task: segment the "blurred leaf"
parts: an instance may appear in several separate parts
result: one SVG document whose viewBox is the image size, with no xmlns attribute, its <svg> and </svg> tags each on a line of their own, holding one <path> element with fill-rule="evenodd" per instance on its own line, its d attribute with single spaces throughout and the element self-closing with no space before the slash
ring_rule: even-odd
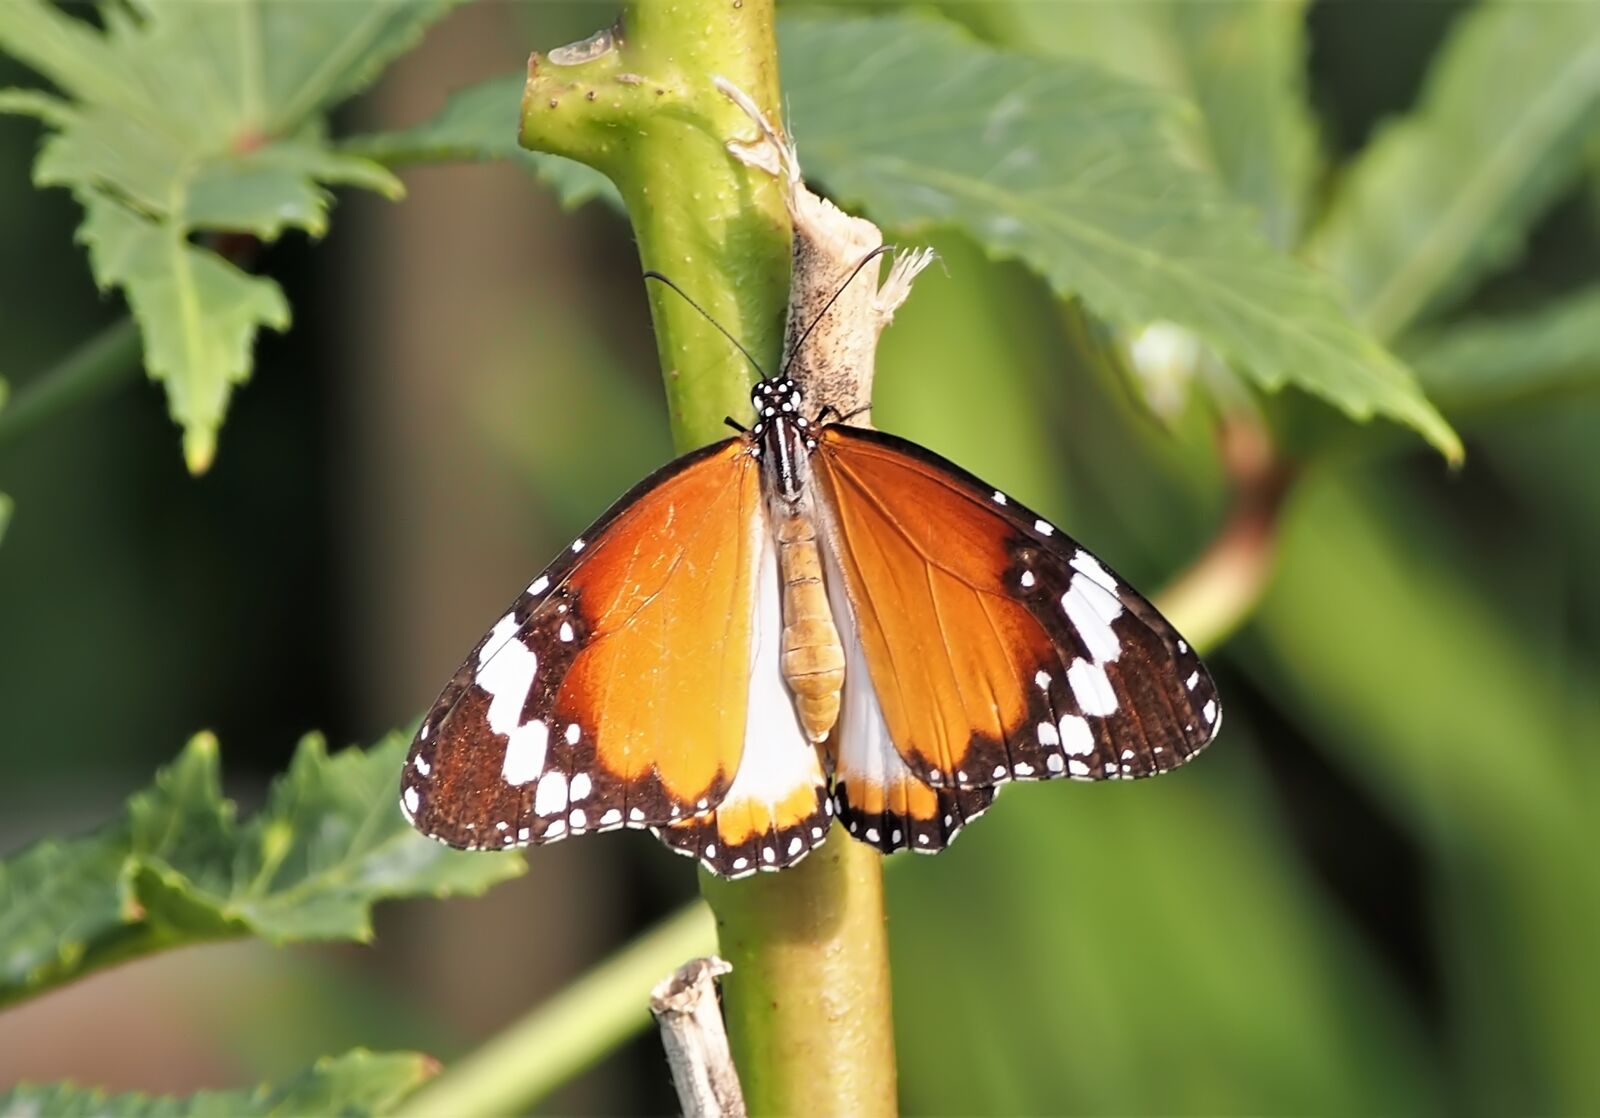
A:
<svg viewBox="0 0 1600 1118">
<path fill-rule="evenodd" d="M 910 1112 L 959 1114 L 1161 1114 L 1428 1113 L 1431 1091 L 1418 1024 L 1292 855 L 1248 766 L 1249 739 L 1233 725 L 1194 769 L 1136 786 L 1024 785 L 1005 789 L 995 810 L 934 864 L 912 861 L 888 877 L 901 1081 Z"/>
<path fill-rule="evenodd" d="M 403 189 L 382 165 L 329 148 L 317 113 L 368 84 L 395 55 L 408 48 L 455 0 L 354 0 L 316 5 L 264 0 L 214 4 L 145 0 L 105 7 L 104 31 L 42 0 L 11 0 L 0 6 L 0 47 L 49 79 L 64 97 L 22 90 L 0 92 L 0 111 L 31 113 L 53 129 L 34 166 L 36 184 L 68 187 L 88 212 L 82 231 L 99 285 L 123 288 L 144 336 L 148 373 L 166 384 L 172 417 L 183 427 L 186 462 L 194 473 L 208 468 L 231 389 L 249 377 L 253 342 L 260 327 L 284 330 L 290 314 L 276 283 L 248 276 L 224 255 L 191 242 L 196 233 L 229 233 L 272 241 L 292 226 L 318 237 L 327 230 L 328 185 L 354 185 L 396 199 Z"/>
<path fill-rule="evenodd" d="M 1196 140 L 1200 155 L 1241 198 L 1257 209 L 1268 237 L 1282 249 L 1295 244 L 1317 167 L 1316 125 L 1310 111 L 1306 81 L 1305 0 L 1265 3 L 1256 0 L 1215 0 L 1205 3 L 1158 0 L 1130 4 L 1122 0 L 1081 0 L 1066 4 L 1043 4 L 1022 0 L 1005 5 L 994 21 L 1007 28 L 1006 38 L 1013 46 L 1075 58 L 1183 97 L 1200 108 Z"/>
<path fill-rule="evenodd" d="M 1384 127 L 1351 168 L 1309 244 L 1310 258 L 1348 285 L 1358 316 L 1381 337 L 1391 337 L 1416 320 L 1451 303 L 1518 254 L 1533 223 L 1577 175 L 1600 116 L 1600 5 L 1591 3 L 1541 4 L 1494 2 L 1467 9 L 1459 18 L 1433 65 L 1419 106 L 1408 115 Z"/>
<path fill-rule="evenodd" d="M 1283 528 L 1279 573 L 1255 624 L 1263 686 L 1294 721 L 1328 743 L 1330 759 L 1340 764 L 1426 846 L 1435 877 L 1432 898 L 1454 1077 L 1461 1093 L 1453 1109 L 1492 1113 L 1594 1113 L 1600 1105 L 1600 1073 L 1589 1038 L 1600 1034 L 1600 989 L 1592 959 L 1600 934 L 1600 877 L 1570 870 L 1576 852 L 1600 848 L 1600 767 L 1591 744 L 1600 739 L 1600 698 L 1588 684 L 1593 666 L 1573 664 L 1560 636 L 1568 623 L 1561 557 L 1534 541 L 1488 562 L 1477 578 L 1468 578 L 1466 557 L 1478 558 L 1483 539 L 1450 531 L 1431 496 L 1412 492 L 1393 472 L 1356 479 L 1317 478 L 1299 491 Z"/>
<path fill-rule="evenodd" d="M 1292 383 L 1335 404 L 1357 420 L 1379 413 L 1413 426 L 1452 459 L 1460 457 L 1460 440 L 1422 395 L 1407 369 L 1347 318 L 1333 289 L 1316 273 L 1280 253 L 1258 232 L 1252 214 L 1180 158 L 1172 134 L 1173 103 L 1164 96 L 1071 60 L 1048 60 L 990 50 L 947 25 L 916 18 L 790 18 L 780 36 L 787 95 L 804 164 L 841 200 L 861 204 L 878 222 L 906 230 L 955 225 L 996 256 L 1020 259 L 1041 272 L 1061 295 L 1081 295 L 1095 314 L 1134 327 L 1163 318 L 1189 327 L 1268 390 Z"/>
<path fill-rule="evenodd" d="M 621 210 L 622 202 L 613 183 L 600 172 L 577 161 L 522 148 L 518 142 L 521 99 L 526 78 L 521 74 L 509 74 L 454 93 L 437 114 L 424 123 L 408 129 L 354 137 L 340 145 L 344 151 L 396 168 L 419 163 L 508 159 L 526 166 L 554 190 L 563 207 L 572 208 L 599 197 Z"/>
<path fill-rule="evenodd" d="M 1524 314 L 1470 318 L 1434 331 L 1406 344 L 1422 382 L 1435 399 L 1450 410 L 1483 409 L 1536 396 L 1572 390 L 1600 388 L 1600 287 L 1592 287 Z"/>
<path fill-rule="evenodd" d="M 516 855 L 466 855 L 425 839 L 406 823 L 396 803 L 397 783 L 409 739 L 397 734 L 368 750 L 347 749 L 330 757 L 318 737 L 303 740 L 287 772 L 273 783 L 265 807 L 245 824 L 237 823 L 233 804 L 221 796 L 217 742 L 202 733 L 147 788 L 130 799 L 124 818 L 83 839 L 42 842 L 0 863 L 0 1004 L 21 998 L 109 963 L 151 951 L 222 937 L 253 934 L 274 942 L 371 938 L 370 909 L 375 901 L 400 897 L 475 895 L 523 870 Z"/>
<path fill-rule="evenodd" d="M 337 1057 L 326 1057 L 285 1083 L 232 1090 L 207 1090 L 185 1097 L 144 1095 L 139 1093 L 109 1094 L 103 1091 L 64 1084 L 45 1086 L 22 1085 L 0 1095 L 0 1118 L 190 1118 L 253 1118 L 257 1116 L 338 1115 L 344 1118 L 386 1114 L 431 1077 L 437 1068 L 427 1056 L 413 1053 L 374 1053 L 358 1049 Z"/>
</svg>

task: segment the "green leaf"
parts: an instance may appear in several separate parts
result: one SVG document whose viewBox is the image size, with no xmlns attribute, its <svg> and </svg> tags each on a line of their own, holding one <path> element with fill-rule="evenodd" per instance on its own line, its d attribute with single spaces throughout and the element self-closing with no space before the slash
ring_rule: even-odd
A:
<svg viewBox="0 0 1600 1118">
<path fill-rule="evenodd" d="M 1173 102 L 1160 94 L 1072 60 L 1029 57 L 987 49 L 946 25 L 905 16 L 873 19 L 795 18 L 785 21 L 780 42 L 788 100 L 804 165 L 842 201 L 860 204 L 880 223 L 907 230 L 954 225 L 998 257 L 1021 259 L 1047 278 L 1059 294 L 1080 296 L 1096 314 L 1128 327 L 1166 319 L 1192 330 L 1265 389 L 1295 384 L 1363 420 L 1377 413 L 1410 425 L 1452 459 L 1460 458 L 1459 438 L 1422 395 L 1408 369 L 1352 322 L 1326 279 L 1276 250 L 1257 228 L 1255 218 L 1205 174 L 1186 164 L 1173 137 Z"/>
<path fill-rule="evenodd" d="M 115 1094 L 64 1084 L 44 1086 L 20 1086 L 0 1094 L 0 1118 L 145 1118 L 258 1118 L 270 1116 L 337 1115 L 347 1118 L 390 1113 L 399 1103 L 435 1074 L 436 1066 L 429 1057 L 415 1053 L 374 1053 L 358 1049 L 337 1057 L 325 1058 L 286 1082 L 243 1089 L 201 1091 L 186 1097 L 145 1095 L 138 1093 Z"/>
<path fill-rule="evenodd" d="M 249 377 L 253 339 L 260 325 L 282 330 L 289 324 L 289 309 L 280 288 L 270 280 L 248 275 L 212 252 L 194 246 L 173 224 L 149 220 L 106 196 L 87 191 L 81 195 L 87 215 L 78 235 L 88 246 L 96 277 L 102 286 L 122 286 L 144 335 L 145 363 L 152 377 L 167 382 L 170 413 L 183 428 L 185 457 L 193 473 L 204 472 L 214 455 L 216 434 L 231 388 Z"/>
<path fill-rule="evenodd" d="M 397 806 L 398 779 L 409 739 L 396 733 L 367 751 L 351 749 L 329 756 L 319 738 L 303 740 L 287 773 L 274 782 L 263 809 L 242 825 L 221 792 L 217 742 L 202 733 L 146 789 L 130 798 L 124 817 L 84 839 L 42 842 L 0 863 L 0 1005 L 109 963 L 163 948 L 240 935 L 258 935 L 274 943 L 339 939 L 364 941 L 371 937 L 370 908 L 376 901 L 399 897 L 474 895 L 522 871 L 523 863 L 515 854 L 464 854 L 425 839 L 407 824 Z"/>
<path fill-rule="evenodd" d="M 577 161 L 521 148 L 518 142 L 520 107 L 525 81 L 523 74 L 508 74 L 454 93 L 437 114 L 425 122 L 409 129 L 355 137 L 342 144 L 343 150 L 394 168 L 423 163 L 509 159 L 530 168 L 540 180 L 553 188 L 563 207 L 572 208 L 599 197 L 621 210 L 623 204 L 615 187 L 602 173 Z"/>
<path fill-rule="evenodd" d="M 1343 280 L 1353 295 L 1357 315 L 1381 337 L 1395 336 L 1409 324 L 1450 304 L 1519 254 L 1532 224 L 1579 172 L 1600 111 L 1600 6 L 1592 3 L 1539 4 L 1486 3 L 1461 14 L 1431 70 L 1420 103 L 1412 113 L 1385 127 L 1355 162 L 1308 247 L 1313 261 Z"/>
<path fill-rule="evenodd" d="M 186 461 L 197 474 L 209 466 L 231 390 L 250 376 L 253 342 L 260 328 L 287 329 L 289 310 L 275 283 L 250 277 L 195 235 L 239 233 L 271 242 L 292 227 L 318 237 L 327 230 L 331 185 L 355 186 L 397 199 L 403 188 L 386 167 L 334 149 L 323 138 L 322 112 L 372 81 L 387 62 L 411 45 L 455 0 L 353 0 L 320 4 L 243 0 L 220 4 L 141 0 L 106 7 L 103 31 L 42 0 L 9 0 L 0 6 L 0 47 L 52 81 L 61 96 L 26 90 L 0 91 L 0 111 L 35 114 L 53 130 L 34 166 L 35 183 L 69 188 L 87 210 L 80 237 L 91 245 L 91 263 L 100 286 L 123 288 L 144 338 L 150 375 L 166 384 L 172 416 L 183 428 Z"/>
<path fill-rule="evenodd" d="M 1420 378 L 1429 392 L 1453 411 L 1486 408 L 1553 393 L 1600 388 L 1600 286 L 1594 286 L 1525 314 L 1470 318 L 1409 341 L 1407 345 Z"/>
<path fill-rule="evenodd" d="M 1306 86 L 1305 0 L 1265 3 L 1255 0 L 1212 0 L 1206 3 L 1148 0 L 1142 3 L 1088 2 L 1050 5 L 1026 2 L 1007 4 L 998 20 L 1011 43 L 1105 67 L 1125 77 L 1176 94 L 1198 107 L 1197 153 L 1241 198 L 1256 208 L 1269 238 L 1282 249 L 1295 245 L 1318 164 L 1316 130 Z"/>
</svg>

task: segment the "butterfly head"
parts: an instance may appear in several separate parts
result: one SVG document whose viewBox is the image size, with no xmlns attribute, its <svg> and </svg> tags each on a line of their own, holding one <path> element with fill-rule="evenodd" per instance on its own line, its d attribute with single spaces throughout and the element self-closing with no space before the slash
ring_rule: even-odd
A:
<svg viewBox="0 0 1600 1118">
<path fill-rule="evenodd" d="M 779 420 L 794 421 L 801 429 L 808 425 L 801 414 L 802 394 L 798 384 L 786 375 L 761 380 L 752 389 L 752 403 L 757 417 L 751 433 L 759 437 L 768 426 Z"/>
</svg>

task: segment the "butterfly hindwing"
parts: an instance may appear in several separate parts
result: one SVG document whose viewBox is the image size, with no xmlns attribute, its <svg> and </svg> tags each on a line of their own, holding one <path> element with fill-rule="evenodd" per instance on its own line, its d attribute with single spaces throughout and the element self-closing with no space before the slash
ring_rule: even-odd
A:
<svg viewBox="0 0 1600 1118">
<path fill-rule="evenodd" d="M 401 784 L 402 807 L 420 831 L 457 847 L 489 848 L 547 841 L 588 830 L 658 826 L 708 812 L 720 802 L 739 769 L 745 736 L 753 620 L 764 527 L 759 467 L 743 441 L 735 438 L 676 460 L 630 492 L 523 592 L 468 657 L 424 719 L 412 745 Z"/>
<path fill-rule="evenodd" d="M 832 814 L 827 777 L 818 751 L 803 731 L 779 668 L 783 627 L 779 572 L 775 549 L 769 536 L 763 540 L 758 570 L 752 630 L 745 749 L 735 779 L 711 812 L 655 829 L 664 843 L 723 876 L 737 879 L 760 870 L 779 870 L 799 861 L 826 838 Z"/>
<path fill-rule="evenodd" d="M 1214 737 L 1221 716 L 1213 683 L 1191 648 L 1145 599 L 1047 521 L 931 452 L 892 435 L 835 425 L 823 429 L 813 463 L 868 672 L 890 739 L 911 772 L 933 787 L 980 788 L 1016 779 L 1137 777 L 1166 771 L 1189 759 Z"/>
</svg>

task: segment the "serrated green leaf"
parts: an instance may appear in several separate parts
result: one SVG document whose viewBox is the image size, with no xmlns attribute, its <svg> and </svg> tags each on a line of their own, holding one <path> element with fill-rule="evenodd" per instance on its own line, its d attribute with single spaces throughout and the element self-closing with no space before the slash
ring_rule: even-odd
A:
<svg viewBox="0 0 1600 1118">
<path fill-rule="evenodd" d="M 398 198 L 402 186 L 381 164 L 333 149 L 322 137 L 322 111 L 364 86 L 457 0 L 347 0 L 306 5 L 280 0 L 235 0 L 227 4 L 142 0 L 104 7 L 102 30 L 42 0 L 9 0 L 0 6 L 0 47 L 54 82 L 63 97 L 22 90 L 0 92 L 0 111 L 31 113 L 54 128 L 35 165 L 35 182 L 69 188 L 88 210 L 82 236 L 92 242 L 117 235 L 141 246 L 96 252 L 90 259 L 101 287 L 123 287 L 144 336 L 152 375 L 166 384 L 173 417 L 183 428 L 186 460 L 196 473 L 210 464 L 231 387 L 249 378 L 253 341 L 260 327 L 287 328 L 288 309 L 275 285 L 248 277 L 192 238 L 198 232 L 240 233 L 271 241 L 293 227 L 318 237 L 326 231 L 331 185 L 355 186 Z M 102 265 L 118 258 L 128 265 L 118 272 Z"/>
<path fill-rule="evenodd" d="M 429 1057 L 415 1053 L 376 1053 L 358 1049 L 337 1057 L 326 1058 L 281 1084 L 231 1090 L 206 1090 L 190 1096 L 151 1096 L 138 1093 L 113 1094 L 66 1084 L 17 1087 L 0 1095 L 0 1118 L 269 1118 L 308 1115 L 355 1117 L 387 1114 L 435 1073 L 436 1067 Z"/>
<path fill-rule="evenodd" d="M 1198 153 L 1241 198 L 1257 209 L 1269 238 L 1282 249 L 1295 245 L 1317 166 L 1316 128 L 1309 106 L 1306 75 L 1305 6 L 1303 0 L 1267 3 L 1256 0 L 1209 0 L 1205 3 L 1157 0 L 1129 4 L 1121 0 L 1083 0 L 1068 4 L 1011 3 L 1003 10 L 1008 42 L 1106 67 L 1131 79 L 1169 91 L 1199 108 Z"/>
<path fill-rule="evenodd" d="M 78 236 L 88 245 L 95 273 L 101 285 L 124 287 L 132 311 L 142 327 L 149 376 L 167 384 L 171 415 L 184 427 L 184 454 L 192 473 L 204 472 L 214 455 L 216 434 L 231 388 L 249 377 L 252 340 L 261 325 L 282 331 L 289 323 L 289 309 L 280 288 L 270 280 L 249 275 L 215 254 L 192 245 L 177 226 L 148 219 L 104 195 L 86 191 L 81 197 L 87 216 Z"/>
<path fill-rule="evenodd" d="M 64 842 L 46 841 L 0 863 L 0 1005 L 107 964 L 167 947 L 241 935 L 257 935 L 274 942 L 371 938 L 370 905 L 398 897 L 474 895 L 522 871 L 524 862 L 514 854 L 464 854 L 425 839 L 408 825 L 396 805 L 398 776 L 409 739 L 396 733 L 368 750 L 349 749 L 329 756 L 319 738 L 302 742 L 287 773 L 274 782 L 263 810 L 242 824 L 222 792 L 216 739 L 201 734 L 143 791 L 130 798 L 124 817 L 93 835 Z"/>
<path fill-rule="evenodd" d="M 1578 174 L 1600 110 L 1600 5 L 1589 3 L 1542 4 L 1484 3 L 1461 14 L 1432 68 L 1420 104 L 1412 113 L 1385 127 L 1354 163 L 1309 245 L 1310 258 L 1346 283 L 1358 314 L 1379 336 L 1388 337 L 1469 292 L 1477 282 L 1518 255 L 1533 222 Z"/>
<path fill-rule="evenodd" d="M 63 842 L 48 839 L 0 863 L 0 1002 L 10 989 L 49 985 L 81 966 L 93 941 L 109 930 L 137 921 L 137 910 L 132 896 L 126 827 L 118 825 L 91 836 Z"/>
<path fill-rule="evenodd" d="M 1470 318 L 1409 341 L 1407 347 L 1421 380 L 1432 396 L 1454 410 L 1491 407 L 1533 397 L 1572 390 L 1600 388 L 1600 287 L 1592 287 L 1527 314 Z"/>
<path fill-rule="evenodd" d="M 1377 413 L 1410 425 L 1452 459 L 1461 457 L 1460 439 L 1421 393 L 1408 369 L 1352 322 L 1325 278 L 1272 248 L 1249 213 L 1205 174 L 1186 164 L 1173 140 L 1171 99 L 1070 59 L 1045 59 L 987 49 L 944 24 L 904 17 L 870 19 L 800 18 L 786 20 L 780 41 L 787 96 L 804 165 L 842 201 L 862 205 L 876 221 L 902 230 L 954 225 L 998 257 L 1019 259 L 1039 271 L 1060 294 L 1080 296 L 1096 314 L 1128 327 L 1165 319 L 1186 326 L 1265 389 L 1295 384 L 1363 420 Z"/>
<path fill-rule="evenodd" d="M 437 114 L 425 122 L 409 129 L 356 137 L 343 144 L 344 150 L 394 168 L 420 163 L 508 159 L 526 166 L 554 190 L 563 207 L 572 208 L 599 197 L 621 210 L 622 203 L 616 188 L 603 173 L 576 161 L 549 154 L 528 151 L 518 144 L 520 107 L 525 80 L 523 74 L 508 74 L 454 93 Z"/>
</svg>

